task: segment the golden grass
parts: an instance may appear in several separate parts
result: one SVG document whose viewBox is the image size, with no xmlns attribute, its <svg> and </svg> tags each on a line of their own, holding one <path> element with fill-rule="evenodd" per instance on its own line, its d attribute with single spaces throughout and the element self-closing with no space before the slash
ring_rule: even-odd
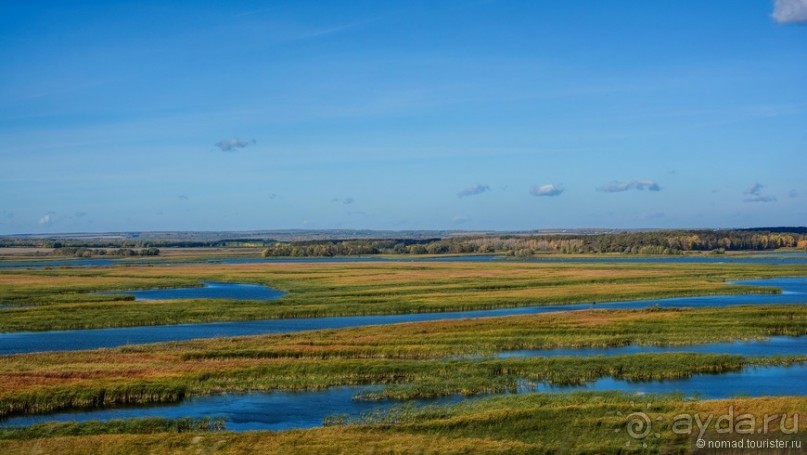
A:
<svg viewBox="0 0 807 455">
<path fill-rule="evenodd" d="M 131 392 L 140 397 L 144 390 L 157 390 L 154 400 L 174 400 L 178 395 L 250 390 L 298 390 L 364 383 L 426 383 L 424 391 L 402 389 L 405 393 L 430 394 L 482 386 L 444 382 L 455 379 L 445 376 L 450 369 L 484 376 L 485 371 L 499 372 L 482 381 L 492 381 L 493 388 L 502 388 L 507 374 L 530 374 L 537 378 L 555 378 L 561 381 L 590 380 L 609 371 L 611 361 L 622 364 L 625 374 L 640 377 L 644 374 L 628 359 L 613 359 L 586 367 L 586 359 L 577 360 L 580 370 L 568 363 L 501 361 L 475 366 L 476 361 L 459 362 L 447 359 L 470 354 L 483 356 L 503 350 L 563 347 L 602 347 L 635 344 L 676 345 L 807 333 L 807 306 L 778 306 L 653 310 L 586 311 L 466 320 L 441 321 L 246 337 L 210 339 L 86 351 L 59 352 L 6 356 L 0 357 L 0 401 L 17 410 L 27 402 L 46 407 L 49 397 L 67 397 L 64 402 L 91 406 L 96 396 L 112 397 L 114 389 L 123 397 Z M 674 377 L 698 371 L 734 369 L 744 364 L 734 359 L 717 358 L 673 372 L 667 358 L 649 359 L 646 373 L 654 377 Z M 563 368 L 553 373 L 546 368 Z"/>
<path fill-rule="evenodd" d="M 530 453 L 536 445 L 512 441 L 500 441 L 484 438 L 464 438 L 409 434 L 390 434 L 382 431 L 348 430 L 341 428 L 325 428 L 316 430 L 275 433 L 266 432 L 241 434 L 165 434 L 143 435 L 99 435 L 75 437 L 63 437 L 26 441 L 0 441 L 0 452 L 10 455 L 19 454 L 86 454 L 89 446 L 95 454 L 121 455 L 150 454 L 180 455 L 191 454 L 313 454 L 430 454 L 507 453 Z"/>
<path fill-rule="evenodd" d="M 728 285 L 724 280 L 757 277 L 807 275 L 807 266 L 765 266 L 741 264 L 598 264 L 490 263 L 397 263 L 276 263 L 219 265 L 133 266 L 93 269 L 13 270 L 0 271 L 0 305 L 27 307 L 4 310 L 0 331 L 43 330 L 278 318 L 450 311 L 553 304 L 596 302 L 691 295 L 770 292 L 775 289 Z M 201 285 L 204 280 L 264 284 L 289 293 L 278 301 L 191 300 L 135 302 L 119 296 L 90 294 L 97 291 Z"/>
</svg>

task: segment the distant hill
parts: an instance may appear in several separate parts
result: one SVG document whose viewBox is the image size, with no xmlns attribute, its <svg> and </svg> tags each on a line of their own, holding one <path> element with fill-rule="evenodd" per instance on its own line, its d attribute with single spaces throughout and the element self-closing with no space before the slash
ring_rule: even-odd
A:
<svg viewBox="0 0 807 455">
<path fill-rule="evenodd" d="M 197 242 L 206 243 L 224 241 L 284 241 L 337 240 L 376 239 L 427 239 L 455 237 L 517 235 L 521 236 L 574 234 L 583 235 L 603 234 L 633 231 L 628 229 L 586 228 L 582 229 L 548 229 L 521 231 L 474 231 L 452 230 L 373 230 L 339 229 L 310 230 L 300 229 L 240 231 L 164 231 L 88 233 L 60 233 L 0 235 L 0 241 L 14 239 L 103 242 L 132 241 L 175 242 Z"/>
</svg>

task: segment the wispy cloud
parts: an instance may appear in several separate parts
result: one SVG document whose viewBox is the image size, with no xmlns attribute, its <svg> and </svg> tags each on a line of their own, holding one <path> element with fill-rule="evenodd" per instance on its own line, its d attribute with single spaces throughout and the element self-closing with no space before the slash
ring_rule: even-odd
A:
<svg viewBox="0 0 807 455">
<path fill-rule="evenodd" d="M 562 185 L 550 184 L 543 185 L 537 185 L 533 186 L 530 190 L 530 195 L 537 197 L 551 197 L 558 196 L 563 193 L 564 189 Z"/>
<path fill-rule="evenodd" d="M 178 196 L 178 199 L 182 201 L 186 201 L 190 199 L 189 198 L 187 195 L 182 194 Z"/>
<path fill-rule="evenodd" d="M 774 8 L 772 16 L 775 21 L 782 24 L 797 23 L 807 23 L 807 0 L 776 0 L 774 4 Z"/>
<path fill-rule="evenodd" d="M 335 197 L 336 198 L 332 198 L 330 202 L 333 203 L 338 203 L 340 202 L 345 205 L 350 205 L 354 203 L 355 199 L 352 197 L 347 197 L 343 199 Z"/>
<path fill-rule="evenodd" d="M 466 223 L 470 220 L 467 216 L 457 215 L 452 218 L 452 223 L 457 224 L 462 224 Z"/>
<path fill-rule="evenodd" d="M 385 16 L 378 16 L 378 17 L 360 21 L 336 25 L 326 27 L 319 29 L 309 31 L 294 38 L 287 40 L 288 41 L 297 41 L 313 39 L 340 33 L 370 24 L 384 17 Z"/>
<path fill-rule="evenodd" d="M 399 14 L 405 11 L 405 8 L 380 15 L 350 22 L 346 22 L 338 24 L 331 24 L 320 26 L 304 26 L 291 30 L 282 36 L 273 38 L 269 45 L 279 45 L 308 40 L 317 39 L 361 28 Z M 278 8 L 274 6 L 268 8 L 264 8 L 237 13 L 232 16 L 236 20 L 255 15 L 259 15 Z"/>
<path fill-rule="evenodd" d="M 487 192 L 491 190 L 490 186 L 486 184 L 477 183 L 470 186 L 457 193 L 457 197 L 460 198 L 477 195 Z"/>
<path fill-rule="evenodd" d="M 40 225 L 45 226 L 47 227 L 52 225 L 54 221 L 54 218 L 55 212 L 48 212 L 48 213 L 44 215 L 39 219 L 37 223 Z"/>
<path fill-rule="evenodd" d="M 743 194 L 750 195 L 758 196 L 761 195 L 763 187 L 765 186 L 757 182 L 743 192 Z"/>
<path fill-rule="evenodd" d="M 233 151 L 240 148 L 244 148 L 250 145 L 254 145 L 256 142 L 254 139 L 250 141 L 246 141 L 236 138 L 226 139 L 221 140 L 214 145 L 222 151 L 226 152 Z"/>
<path fill-rule="evenodd" d="M 756 202 L 760 202 L 764 203 L 773 202 L 777 201 L 777 200 L 776 196 L 752 196 L 754 197 L 749 197 L 744 199 L 744 202 L 750 202 L 748 203 Z"/>
<path fill-rule="evenodd" d="M 789 191 L 788 196 L 790 198 L 797 198 L 799 195 L 799 191 L 794 189 Z"/>
<path fill-rule="evenodd" d="M 744 202 L 763 202 L 761 203 L 773 202 L 777 200 L 776 196 L 766 195 L 763 194 L 763 189 L 766 187 L 762 184 L 757 182 L 743 192 L 747 196 L 744 200 Z"/>
<path fill-rule="evenodd" d="M 609 193 L 622 192 L 630 190 L 651 191 L 660 191 L 661 189 L 660 185 L 653 180 L 645 179 L 640 180 L 622 181 L 613 181 L 597 189 L 600 191 Z"/>
</svg>

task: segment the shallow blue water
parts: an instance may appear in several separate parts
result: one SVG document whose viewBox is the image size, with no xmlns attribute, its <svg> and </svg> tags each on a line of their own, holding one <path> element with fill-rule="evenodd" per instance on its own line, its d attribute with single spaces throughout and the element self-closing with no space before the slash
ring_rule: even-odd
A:
<svg viewBox="0 0 807 455">
<path fill-rule="evenodd" d="M 776 336 L 768 339 L 678 346 L 651 346 L 631 345 L 618 347 L 598 348 L 563 348 L 540 350 L 518 350 L 501 352 L 495 356 L 498 358 L 543 357 L 604 355 L 608 356 L 641 353 L 661 353 L 682 352 L 704 354 L 722 354 L 767 357 L 781 355 L 807 355 L 807 337 Z"/>
<path fill-rule="evenodd" d="M 47 415 L 22 416 L 0 421 L 0 427 L 23 426 L 44 422 L 106 420 L 148 417 L 179 418 L 183 417 L 200 418 L 207 417 L 224 418 L 228 430 L 237 431 L 262 430 L 281 430 L 321 426 L 326 416 L 345 415 L 355 418 L 367 413 L 387 409 L 401 402 L 373 402 L 353 399 L 359 394 L 382 389 L 378 386 L 350 386 L 303 392 L 279 392 L 214 395 L 188 399 L 176 404 L 167 404 L 144 407 L 115 408 L 73 412 L 64 412 Z M 414 404 L 444 404 L 458 402 L 463 397 L 445 397 L 437 400 L 415 400 L 408 402 Z"/>
<path fill-rule="evenodd" d="M 378 385 L 353 387 L 338 387 L 320 391 L 289 393 L 285 392 L 230 394 L 192 398 L 176 404 L 129 408 L 117 408 L 75 412 L 63 412 L 45 415 L 13 417 L 0 422 L 1 427 L 22 426 L 45 422 L 82 421 L 153 417 L 172 418 L 189 417 L 196 418 L 211 417 L 224 419 L 227 429 L 233 431 L 264 430 L 282 430 L 322 426 L 324 418 L 337 414 L 357 418 L 363 414 L 383 411 L 401 404 L 393 401 L 373 402 L 355 400 L 353 396 L 379 389 Z M 804 395 L 807 382 L 807 365 L 788 367 L 750 367 L 738 372 L 715 375 L 695 375 L 686 379 L 646 382 L 633 382 L 607 377 L 582 386 L 556 386 L 522 383 L 518 392 L 566 392 L 582 390 L 616 390 L 638 394 L 675 392 L 704 399 L 738 396 L 771 396 Z M 431 401 L 419 400 L 406 402 L 413 405 L 455 403 L 464 398 L 454 396 Z"/>
<path fill-rule="evenodd" d="M 160 300 L 183 299 L 223 299 L 246 300 L 271 300 L 281 298 L 286 293 L 261 285 L 218 282 L 204 282 L 204 287 L 173 288 L 142 290 L 129 290 L 109 292 L 103 294 L 121 294 L 134 295 L 136 300 Z"/>
<path fill-rule="evenodd" d="M 497 260 L 502 257 L 494 255 L 467 255 L 460 256 L 421 257 L 417 256 L 360 256 L 338 257 L 289 257 L 267 258 L 236 258 L 214 259 L 194 261 L 171 261 L 159 259 L 107 259 L 85 258 L 49 260 L 18 260 L 0 261 L 0 269 L 36 269 L 62 267 L 111 267 L 117 265 L 162 265 L 166 266 L 196 264 L 249 264 L 272 263 L 355 263 L 378 262 L 483 262 Z"/>
<path fill-rule="evenodd" d="M 784 265 L 807 264 L 807 253 L 801 252 L 788 252 L 786 253 L 754 254 L 740 257 L 719 255 L 711 256 L 646 256 L 642 257 L 624 256 L 618 256 L 588 257 L 584 258 L 574 257 L 552 256 L 523 259 L 528 262 L 571 263 L 671 263 L 736 264 L 779 264 Z"/>
<path fill-rule="evenodd" d="M 777 278 L 775 279 L 742 281 L 737 283 L 758 286 L 774 286 L 783 289 L 782 294 L 732 295 L 675 298 L 588 304 L 559 305 L 453 312 L 366 316 L 357 316 L 224 322 L 101 329 L 73 330 L 40 332 L 18 332 L 0 333 L 0 355 L 20 353 L 90 349 L 135 344 L 207 338 L 241 336 L 274 333 L 286 333 L 322 329 L 331 329 L 411 322 L 534 314 L 589 309 L 637 309 L 657 305 L 661 307 L 719 307 L 748 304 L 807 304 L 807 278 Z"/>
<path fill-rule="evenodd" d="M 13 269 L 59 267 L 110 267 L 119 262 L 111 259 L 66 259 L 64 260 L 22 260 L 0 261 L 0 269 Z"/>
<path fill-rule="evenodd" d="M 293 263 L 334 263 L 379 262 L 475 262 L 498 261 L 524 262 L 567 263 L 670 263 L 739 264 L 778 264 L 782 265 L 807 264 L 807 253 L 800 252 L 754 254 L 740 257 L 719 255 L 713 256 L 625 256 L 611 255 L 582 257 L 552 256 L 519 258 L 496 255 L 475 255 L 431 257 L 405 256 L 311 257 L 292 258 L 288 257 L 270 258 L 232 258 L 201 261 L 174 262 L 161 259 L 99 259 L 95 258 L 48 260 L 18 260 L 0 261 L 0 269 L 14 269 L 58 267 L 111 267 L 117 265 L 177 265 L 217 263 L 226 264 Z"/>
<path fill-rule="evenodd" d="M 739 396 L 807 396 L 807 365 L 796 365 L 788 367 L 781 366 L 771 367 L 749 367 L 737 372 L 696 375 L 690 378 L 643 382 L 634 382 L 608 377 L 601 378 L 591 383 L 578 386 L 555 387 L 542 384 L 534 387 L 526 386 L 524 390 L 545 391 L 569 391 L 584 390 L 601 391 L 614 390 L 639 394 L 662 393 L 680 393 L 687 397 L 696 397 L 702 399 L 715 399 Z"/>
</svg>

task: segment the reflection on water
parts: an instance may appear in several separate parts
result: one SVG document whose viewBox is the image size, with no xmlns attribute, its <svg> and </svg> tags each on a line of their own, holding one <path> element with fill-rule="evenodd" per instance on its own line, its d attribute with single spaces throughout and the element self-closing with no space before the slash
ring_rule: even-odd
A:
<svg viewBox="0 0 807 455">
<path fill-rule="evenodd" d="M 264 430 L 281 430 L 321 426 L 326 416 L 341 415 L 357 418 L 363 414 L 383 411 L 401 404 L 393 401 L 371 402 L 353 399 L 357 395 L 379 389 L 378 385 L 353 387 L 338 387 L 325 390 L 292 393 L 284 392 L 233 394 L 197 397 L 176 404 L 131 408 L 118 408 L 79 412 L 64 412 L 47 415 L 16 417 L 0 422 L 0 426 L 24 426 L 44 422 L 81 421 L 153 417 L 172 418 L 189 417 L 196 418 L 211 417 L 224 419 L 227 429 L 233 431 Z M 741 371 L 716 375 L 702 374 L 683 379 L 643 382 L 633 382 L 607 377 L 582 386 L 556 386 L 522 383 L 518 392 L 566 392 L 582 390 L 616 390 L 637 394 L 674 392 L 705 399 L 738 396 L 772 396 L 805 395 L 805 388 L 793 386 L 807 383 L 807 365 L 788 367 L 750 367 Z M 417 400 L 406 402 L 413 405 L 455 403 L 467 398 L 454 396 L 433 400 Z"/>
<path fill-rule="evenodd" d="M 286 293 L 261 285 L 218 282 L 204 282 L 204 287 L 173 288 L 142 290 L 132 290 L 107 292 L 103 294 L 125 294 L 134 295 L 136 300 L 159 300 L 182 299 L 224 299 L 247 300 L 272 300 L 282 297 Z"/>
</svg>

